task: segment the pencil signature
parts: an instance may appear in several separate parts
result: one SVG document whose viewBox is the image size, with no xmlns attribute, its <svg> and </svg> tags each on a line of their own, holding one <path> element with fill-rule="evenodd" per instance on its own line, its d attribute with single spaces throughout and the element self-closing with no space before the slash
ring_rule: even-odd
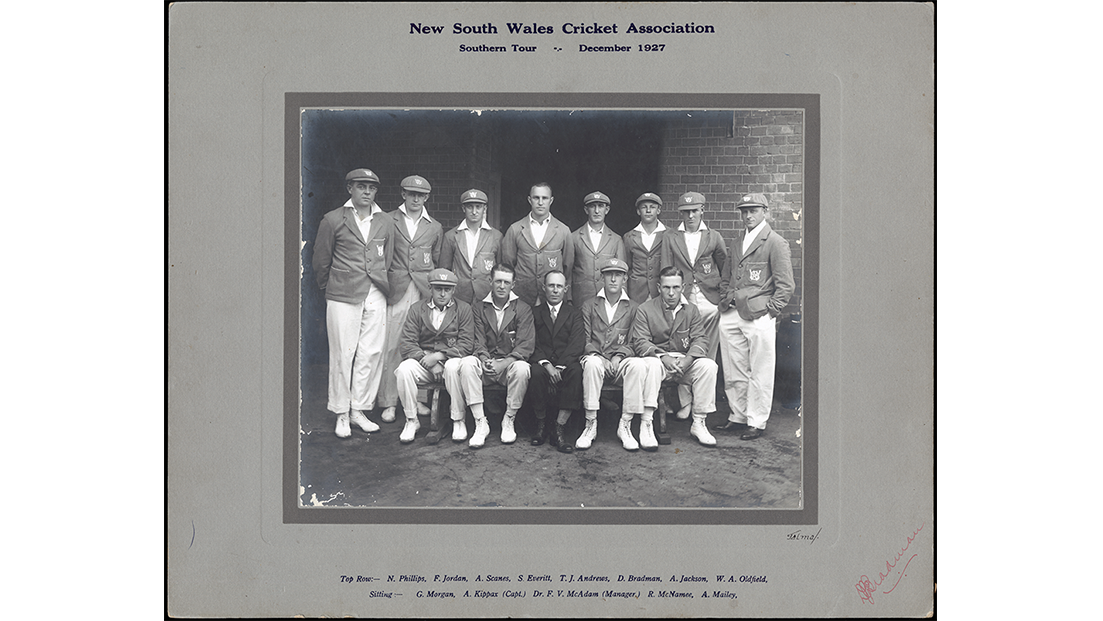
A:
<svg viewBox="0 0 1103 621">
<path fill-rule="evenodd" d="M 905 564 L 896 574 L 896 579 L 891 588 L 880 593 L 887 594 L 892 592 L 900 582 L 912 560 L 918 556 L 914 553 L 909 556 L 905 554 L 925 524 L 921 524 L 907 539 L 907 543 L 893 559 L 885 562 L 885 571 L 879 572 L 875 581 L 871 581 L 867 575 L 862 575 L 855 586 L 863 602 L 874 604 L 874 592 L 881 587 L 885 580 L 894 575 L 894 570 L 901 559 L 907 557 Z"/>
</svg>

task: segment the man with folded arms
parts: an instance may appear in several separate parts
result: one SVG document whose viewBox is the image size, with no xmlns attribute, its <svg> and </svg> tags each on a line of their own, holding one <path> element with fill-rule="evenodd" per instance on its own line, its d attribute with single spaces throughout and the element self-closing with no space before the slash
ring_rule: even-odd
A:
<svg viewBox="0 0 1103 621">
<path fill-rule="evenodd" d="M 530 445 L 539 446 L 546 441 L 563 453 L 573 453 L 573 445 L 566 439 L 565 430 L 572 411 L 582 409 L 582 369 L 580 361 L 585 345 L 584 321 L 580 310 L 566 298 L 567 290 L 566 276 L 559 270 L 551 270 L 544 276 L 542 300 L 532 311 L 535 330 L 535 347 L 531 359 L 530 400 L 537 423 L 537 428 Z M 545 422 L 546 410 L 559 411 L 554 427 L 555 435 L 550 434 L 552 426 Z"/>
<path fill-rule="evenodd" d="M 534 351 L 535 335 L 531 308 L 512 292 L 514 273 L 512 268 L 500 264 L 494 267 L 491 293 L 473 306 L 476 338 L 476 355 L 480 361 L 484 383 L 497 383 L 507 387 L 506 408 L 502 421 L 501 443 L 512 444 L 516 440 L 515 417 L 524 399 L 530 379 L 530 367 L 527 361 Z"/>
<path fill-rule="evenodd" d="M 637 355 L 650 364 L 661 368 L 664 380 L 676 380 L 679 385 L 679 397 L 683 405 L 678 416 L 679 420 L 687 418 L 692 405 L 693 422 L 689 432 L 704 446 L 715 446 L 716 442 L 706 427 L 707 415 L 715 411 L 715 399 L 717 364 L 707 357 L 707 338 L 699 310 L 682 297 L 683 275 L 676 267 L 668 266 L 659 273 L 659 297 L 642 304 L 636 314 L 632 337 L 633 346 Z M 658 446 L 651 419 L 646 416 L 641 424 L 640 446 L 646 450 L 656 450 Z"/>
</svg>

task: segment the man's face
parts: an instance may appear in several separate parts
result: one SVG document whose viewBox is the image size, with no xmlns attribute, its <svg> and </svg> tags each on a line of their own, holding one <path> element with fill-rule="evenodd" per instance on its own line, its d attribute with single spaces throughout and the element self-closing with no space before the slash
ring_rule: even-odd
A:
<svg viewBox="0 0 1103 621">
<path fill-rule="evenodd" d="M 742 214 L 747 231 L 750 231 L 764 220 L 766 213 L 766 209 L 762 207 L 749 207 L 740 209 Z"/>
<path fill-rule="evenodd" d="M 584 207 L 584 209 L 587 214 L 589 223 L 596 227 L 602 225 L 609 208 L 609 204 L 602 202 L 592 202 Z"/>
<path fill-rule="evenodd" d="M 607 298 L 612 298 L 618 296 L 624 284 L 626 278 L 626 274 L 618 270 L 610 270 L 603 272 L 604 288 Z"/>
<path fill-rule="evenodd" d="M 495 271 L 492 278 L 492 298 L 499 307 L 503 306 L 508 301 L 513 285 L 513 274 L 507 272 Z"/>
<path fill-rule="evenodd" d="M 660 278 L 659 286 L 660 294 L 667 309 L 671 309 L 675 308 L 681 299 L 683 283 L 681 277 L 675 275 L 673 276 L 664 276 Z"/>
<path fill-rule="evenodd" d="M 543 186 L 535 186 L 530 189 L 530 193 L 528 200 L 531 210 L 531 214 L 536 220 L 541 220 L 549 214 L 553 199 L 550 188 Z"/>
<path fill-rule="evenodd" d="M 450 303 L 453 297 L 455 287 L 451 285 L 441 285 L 435 284 L 431 286 L 432 300 L 437 307 L 442 309 Z"/>
<path fill-rule="evenodd" d="M 566 284 L 565 275 L 561 273 L 550 273 L 545 277 L 544 290 L 544 296 L 549 305 L 553 306 L 562 302 L 566 293 Z"/>
<path fill-rule="evenodd" d="M 481 225 L 485 211 L 486 204 L 474 202 L 464 203 L 463 206 L 465 216 L 464 216 L 469 228 L 474 229 Z"/>
<path fill-rule="evenodd" d="M 429 193 L 425 193 L 403 190 L 402 195 L 405 204 L 409 211 L 419 212 L 424 206 L 429 197 Z"/>
<path fill-rule="evenodd" d="M 661 210 L 661 207 L 656 203 L 652 201 L 643 201 L 638 205 L 636 209 L 642 224 L 649 225 L 653 223 L 657 220 Z"/>
<path fill-rule="evenodd" d="M 374 198 L 377 192 L 378 188 L 373 182 L 359 180 L 351 182 L 347 185 L 347 189 L 350 195 L 353 206 L 359 209 L 370 209 L 374 202 Z"/>
<path fill-rule="evenodd" d="M 692 232 L 696 232 L 700 226 L 703 216 L 703 211 L 701 207 L 694 207 L 690 209 L 681 209 L 685 230 Z"/>
</svg>

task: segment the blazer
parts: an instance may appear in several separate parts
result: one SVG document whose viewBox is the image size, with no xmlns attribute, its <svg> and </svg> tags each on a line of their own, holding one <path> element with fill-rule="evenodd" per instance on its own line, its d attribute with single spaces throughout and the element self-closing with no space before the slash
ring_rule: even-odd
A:
<svg viewBox="0 0 1103 621">
<path fill-rule="evenodd" d="M 522 300 L 531 306 L 535 306 L 541 290 L 539 283 L 550 269 L 560 269 L 564 272 L 569 293 L 574 256 L 573 241 L 570 231 L 567 226 L 553 216 L 549 216 L 551 220 L 540 247 L 536 247 L 529 225 L 530 214 L 525 216 L 510 226 L 503 237 L 501 249 L 501 261 L 515 269 L 515 284 L 513 290 Z"/>
<path fill-rule="evenodd" d="M 437 266 L 450 270 L 457 276 L 458 282 L 455 291 L 455 298 L 472 304 L 484 298 L 491 292 L 492 268 L 499 260 L 502 233 L 492 228 L 486 229 L 480 228 L 476 242 L 474 265 L 468 262 L 468 243 L 466 230 L 460 230 L 458 225 L 444 234 Z"/>
<path fill-rule="evenodd" d="M 493 303 L 488 295 L 486 299 L 481 300 L 473 306 L 476 340 L 475 355 L 482 360 L 511 357 L 519 361 L 528 361 L 532 355 L 535 347 L 535 331 L 531 307 L 526 304 L 514 295 L 505 308 L 501 330 L 497 326 L 497 319 Z"/>
<path fill-rule="evenodd" d="M 534 365 L 545 359 L 554 365 L 565 366 L 572 362 L 578 362 L 584 352 L 585 341 L 584 324 L 581 312 L 570 300 L 564 300 L 554 323 L 551 321 L 550 310 L 545 301 L 541 301 L 533 310 L 533 316 L 535 332 L 535 346 L 530 361 Z"/>
<path fill-rule="evenodd" d="M 599 354 L 609 359 L 618 354 L 626 357 L 635 355 L 629 338 L 638 305 L 622 292 L 611 323 L 607 318 L 605 310 L 606 300 L 604 296 L 591 298 L 583 306 L 583 315 L 586 338 L 585 354 Z"/>
<path fill-rule="evenodd" d="M 409 310 L 399 338 L 399 348 L 402 358 L 420 360 L 429 353 L 442 352 L 451 358 L 473 355 L 475 347 L 475 326 L 471 306 L 462 301 L 454 300 L 451 306 L 447 307 L 440 329 L 433 328 L 431 321 L 430 308 L 433 304 L 431 300 L 414 304 Z"/>
<path fill-rule="evenodd" d="M 725 273 L 725 294 L 719 306 L 722 313 L 734 307 L 743 319 L 750 321 L 769 313 L 774 317 L 779 316 L 796 288 L 792 268 L 790 247 L 787 241 L 772 229 L 768 223 L 764 223 L 762 228 L 751 243 L 746 254 L 742 253 L 742 246 L 746 231 L 733 243 L 730 262 Z"/>
<path fill-rule="evenodd" d="M 656 230 L 655 239 L 650 250 L 646 249 L 643 244 L 641 232 L 635 229 L 628 231 L 623 237 L 623 241 L 628 257 L 626 261 L 629 265 L 627 288 L 629 297 L 640 305 L 647 299 L 649 294 L 653 299 L 659 297 L 658 284 L 660 272 L 663 266 L 662 259 L 663 237 L 667 231 L 665 227 L 661 230 Z"/>
<path fill-rule="evenodd" d="M 593 246 L 588 230 L 588 224 L 584 224 L 572 233 L 572 241 L 574 249 L 574 256 L 571 280 L 572 290 L 572 299 L 580 302 L 591 299 L 604 285 L 602 275 L 596 267 L 598 261 L 615 257 L 627 263 L 627 254 L 621 237 L 611 230 L 608 225 L 604 225 L 597 249 Z"/>
<path fill-rule="evenodd" d="M 427 223 L 424 218 L 419 218 L 416 233 L 412 237 L 406 227 L 404 210 L 400 208 L 387 214 L 391 217 L 395 233 L 395 243 L 394 260 L 388 273 L 391 289 L 387 304 L 392 305 L 400 300 L 405 294 L 411 281 L 416 285 L 422 299 L 429 297 L 428 273 L 435 268 L 439 258 L 443 235 L 442 227 L 438 221 L 431 219 Z"/>
<path fill-rule="evenodd" d="M 356 218 L 356 212 L 349 201 L 346 205 L 325 214 L 319 226 L 312 259 L 312 265 L 319 288 L 325 291 L 326 300 L 358 304 L 364 300 L 373 284 L 386 295 L 390 292 L 388 272 L 393 260 L 394 244 L 394 232 L 391 218 L 381 211 L 375 211 L 371 217 L 370 240 L 363 239 Z"/>
<path fill-rule="evenodd" d="M 708 337 L 701 319 L 699 309 L 682 298 L 680 307 L 671 322 L 663 300 L 659 298 L 654 298 L 639 306 L 635 316 L 631 339 L 634 351 L 639 357 L 660 356 L 666 353 L 679 352 L 693 358 L 708 357 Z"/>
<path fill-rule="evenodd" d="M 684 230 L 669 230 L 663 235 L 662 254 L 662 266 L 674 265 L 684 273 L 684 290 L 688 292 L 693 284 L 698 285 L 702 293 L 711 304 L 719 305 L 722 295 L 722 275 L 727 259 L 726 243 L 719 232 L 709 229 L 702 223 L 700 231 L 701 237 L 697 257 L 689 257 Z"/>
</svg>

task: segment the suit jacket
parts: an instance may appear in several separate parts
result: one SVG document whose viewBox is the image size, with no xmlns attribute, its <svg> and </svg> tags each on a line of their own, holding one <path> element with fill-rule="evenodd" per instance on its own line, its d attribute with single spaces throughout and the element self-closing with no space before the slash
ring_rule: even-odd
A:
<svg viewBox="0 0 1103 621">
<path fill-rule="evenodd" d="M 429 296 L 428 273 L 435 268 L 439 258 L 443 235 L 442 228 L 439 222 L 431 218 L 428 222 L 423 218 L 419 218 L 415 234 L 411 236 L 407 228 L 403 208 L 388 213 L 391 218 L 395 232 L 395 243 L 394 260 L 389 270 L 390 292 L 387 304 L 393 304 L 400 300 L 408 289 L 410 282 L 414 282 L 423 300 Z"/>
<path fill-rule="evenodd" d="M 444 234 L 437 266 L 450 270 L 457 276 L 458 282 L 455 292 L 455 298 L 472 304 L 484 298 L 491 292 L 492 268 L 499 260 L 502 233 L 492 228 L 479 230 L 476 246 L 474 264 L 468 263 L 468 243 L 466 230 L 461 230 L 458 225 Z"/>
<path fill-rule="evenodd" d="M 586 339 L 585 354 L 599 354 L 609 359 L 618 354 L 626 357 L 635 355 L 629 338 L 638 306 L 623 291 L 611 322 L 607 318 L 605 308 L 606 300 L 604 296 L 591 298 L 583 306 L 583 316 Z"/>
<path fill-rule="evenodd" d="M 722 295 L 722 274 L 728 258 L 726 244 L 719 232 L 709 229 L 702 223 L 701 228 L 701 237 L 697 257 L 689 257 L 685 237 L 685 232 L 681 230 L 669 230 L 663 235 L 662 254 L 662 266 L 674 265 L 684 273 L 684 290 L 688 292 L 693 284 L 698 285 L 703 295 L 714 305 L 719 305 Z"/>
<path fill-rule="evenodd" d="M 615 257 L 627 263 L 627 254 L 621 237 L 604 225 L 597 249 L 593 246 L 588 229 L 588 224 L 584 224 L 572 233 L 572 241 L 574 249 L 574 256 L 571 280 L 573 300 L 583 301 L 592 298 L 604 285 L 602 274 L 595 268 L 598 261 Z"/>
<path fill-rule="evenodd" d="M 535 331 L 531 307 L 526 304 L 514 295 L 506 305 L 501 328 L 497 328 L 497 319 L 493 303 L 488 296 L 473 306 L 476 340 L 475 355 L 482 360 L 511 357 L 519 361 L 528 361 L 532 355 L 535 347 Z"/>
<path fill-rule="evenodd" d="M 642 233 L 635 229 L 629 231 L 623 236 L 623 241 L 628 257 L 629 270 L 627 287 L 629 298 L 641 305 L 649 295 L 653 298 L 659 297 L 658 284 L 660 272 L 663 266 L 662 259 L 662 253 L 663 237 L 667 231 L 664 226 L 664 230 L 656 230 L 655 239 L 650 250 L 645 249 L 642 239 Z"/>
<path fill-rule="evenodd" d="M 356 212 L 350 201 L 346 205 L 325 214 L 319 226 L 312 259 L 312 264 L 318 286 L 325 291 L 325 299 L 349 303 L 361 303 L 366 297 L 373 283 L 386 295 L 390 292 L 388 270 L 392 263 L 394 250 L 394 232 L 391 218 L 381 211 L 374 212 L 371 218 L 370 240 L 364 239 L 358 226 Z"/>
<path fill-rule="evenodd" d="M 425 356 L 434 352 L 443 352 L 450 358 L 469 356 L 474 354 L 475 346 L 475 326 L 471 306 L 461 301 L 453 300 L 453 304 L 446 308 L 445 315 L 439 330 L 432 327 L 430 311 L 432 301 L 415 303 L 410 309 L 402 329 L 399 344 L 399 349 L 403 359 L 414 359 L 419 361 Z"/>
<path fill-rule="evenodd" d="M 542 360 L 550 361 L 553 365 L 565 366 L 571 362 L 578 362 L 584 352 L 585 341 L 584 322 L 581 311 L 566 299 L 561 306 L 555 322 L 551 321 L 550 310 L 545 301 L 541 301 L 533 310 L 533 316 L 535 332 L 535 348 L 529 361 L 533 364 L 537 364 Z"/>
<path fill-rule="evenodd" d="M 671 322 L 663 300 L 659 298 L 654 298 L 639 306 L 635 316 L 631 339 L 634 351 L 638 357 L 660 356 L 665 353 L 680 352 L 692 358 L 708 357 L 708 337 L 698 308 L 682 298 L 682 304 Z"/>
<path fill-rule="evenodd" d="M 549 216 L 551 220 L 540 247 L 536 247 L 529 225 L 530 215 L 526 215 L 509 227 L 504 235 L 501 248 L 501 261 L 513 267 L 515 271 L 515 283 L 513 291 L 524 301 L 531 306 L 535 306 L 540 290 L 539 283 L 550 269 L 562 269 L 566 278 L 569 293 L 574 256 L 573 241 L 569 228 L 553 216 Z"/>
<path fill-rule="evenodd" d="M 746 254 L 741 251 L 746 232 L 732 244 L 732 258 L 725 273 L 725 295 L 719 306 L 722 313 L 733 306 L 744 320 L 755 320 L 768 312 L 775 317 L 779 316 L 796 288 L 792 268 L 790 247 L 787 241 L 772 229 L 768 223 L 764 223 L 762 228 L 751 243 Z"/>
</svg>

